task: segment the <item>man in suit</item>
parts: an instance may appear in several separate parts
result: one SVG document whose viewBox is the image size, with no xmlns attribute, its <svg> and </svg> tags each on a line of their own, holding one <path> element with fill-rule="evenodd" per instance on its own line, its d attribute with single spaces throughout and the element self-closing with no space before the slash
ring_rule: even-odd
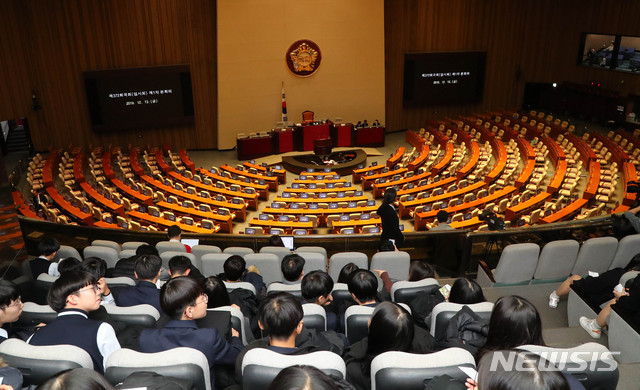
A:
<svg viewBox="0 0 640 390">
<path fill-rule="evenodd" d="M 207 307 L 208 297 L 202 285 L 194 278 L 182 276 L 170 280 L 162 288 L 160 295 L 160 302 L 163 310 L 171 319 L 163 329 L 144 329 L 140 335 L 140 351 L 148 353 L 153 353 L 179 347 L 186 347 L 193 348 L 203 353 L 207 358 L 211 371 L 211 378 L 212 388 L 215 388 L 213 366 L 226 365 L 231 370 L 236 359 L 243 347 L 237 331 L 232 329 L 232 339 L 228 342 L 213 328 L 205 328 L 199 329 L 194 320 L 204 318 L 207 314 Z"/>
<path fill-rule="evenodd" d="M 138 257 L 135 262 L 134 269 L 135 276 L 138 281 L 136 285 L 122 288 L 119 292 L 116 302 L 118 306 L 132 306 L 142 304 L 149 304 L 155 307 L 159 313 L 163 313 L 160 303 L 160 293 L 156 285 L 156 283 L 160 276 L 162 268 L 162 261 L 160 257 L 152 255 L 144 255 Z"/>
<path fill-rule="evenodd" d="M 388 240 L 394 240 L 396 248 L 400 247 L 404 240 L 404 236 L 400 230 L 399 225 L 399 219 L 395 208 L 393 204 L 395 202 L 397 193 L 395 188 L 391 187 L 385 190 L 383 202 L 378 209 L 377 213 L 381 219 L 382 231 L 381 238 L 381 242 Z"/>
</svg>

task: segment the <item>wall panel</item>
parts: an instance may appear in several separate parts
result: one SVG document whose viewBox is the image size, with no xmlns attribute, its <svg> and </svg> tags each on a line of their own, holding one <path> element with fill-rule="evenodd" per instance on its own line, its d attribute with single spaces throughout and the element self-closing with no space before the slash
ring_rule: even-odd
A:
<svg viewBox="0 0 640 390">
<path fill-rule="evenodd" d="M 0 25 L 2 36 L 12 36 L 10 40 L 2 40 L 2 85 L 11 87 L 0 98 L 0 118 L 29 117 L 36 149 L 43 150 L 50 146 L 85 145 L 155 145 L 165 141 L 177 147 L 198 148 L 216 148 L 216 77 L 215 0 L 125 0 L 91 1 L 1 0 L 2 9 L 8 12 L 7 23 Z M 196 121 L 195 125 L 97 134 L 92 132 L 85 99 L 82 71 L 87 70 L 163 65 L 169 64 L 191 64 Z M 31 111 L 31 88 L 38 91 L 42 110 Z M 25 54 L 24 58 L 5 59 L 4 53 Z"/>
<path fill-rule="evenodd" d="M 499 108 L 516 108 L 520 106 L 526 82 L 557 82 L 568 81 L 582 83 L 594 80 L 600 82 L 604 88 L 618 90 L 624 95 L 631 93 L 640 94 L 640 75 L 576 67 L 576 58 L 582 32 L 640 35 L 640 26 L 634 15 L 640 14 L 640 2 L 634 1 L 603 2 L 594 0 L 542 0 L 536 1 L 484 0 L 385 0 L 386 100 L 387 130 L 422 127 L 427 119 L 458 115 Z M 402 106 L 404 52 L 461 51 L 484 50 L 488 51 L 484 99 L 481 105 L 437 106 L 407 109 Z"/>
</svg>

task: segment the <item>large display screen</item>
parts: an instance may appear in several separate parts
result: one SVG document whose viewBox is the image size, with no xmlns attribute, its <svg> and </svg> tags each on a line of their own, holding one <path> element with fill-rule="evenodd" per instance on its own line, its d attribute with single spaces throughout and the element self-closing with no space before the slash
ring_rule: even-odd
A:
<svg viewBox="0 0 640 390">
<path fill-rule="evenodd" d="M 403 104 L 408 107 L 415 106 L 481 102 L 483 96 L 486 60 L 486 52 L 435 52 L 431 53 L 405 53 Z"/>
<path fill-rule="evenodd" d="M 188 65 L 173 65 L 169 66 L 115 69 L 83 72 L 88 105 L 91 120 L 94 130 L 100 132 L 116 130 L 144 128 L 149 127 L 165 127 L 182 124 L 194 123 L 194 109 L 190 70 Z"/>
</svg>

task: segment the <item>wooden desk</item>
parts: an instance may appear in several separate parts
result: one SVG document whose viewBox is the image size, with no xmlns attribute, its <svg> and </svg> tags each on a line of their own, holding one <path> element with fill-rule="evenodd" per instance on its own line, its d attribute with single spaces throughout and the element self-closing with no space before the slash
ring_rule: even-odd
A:
<svg viewBox="0 0 640 390">
<path fill-rule="evenodd" d="M 484 223 L 484 221 L 479 220 L 477 216 L 466 220 L 458 221 L 450 223 L 450 226 L 456 229 L 467 229 L 476 228 Z"/>
<path fill-rule="evenodd" d="M 313 221 L 305 222 L 290 221 L 284 222 L 267 220 L 267 221 L 255 218 L 249 221 L 249 226 L 257 226 L 270 229 L 273 228 L 279 228 L 285 230 L 285 232 L 290 233 L 295 229 L 304 229 L 308 231 L 308 232 L 313 230 Z"/>
<path fill-rule="evenodd" d="M 376 172 L 381 171 L 386 167 L 383 165 L 374 165 L 376 166 L 371 166 L 359 169 L 355 169 L 353 172 L 353 183 L 358 183 L 361 181 L 362 177 L 367 175 L 366 174 L 369 172 Z"/>
<path fill-rule="evenodd" d="M 239 170 L 236 168 L 226 165 L 221 165 L 220 169 L 235 175 L 249 177 L 258 180 L 262 180 L 267 183 L 271 191 L 277 191 L 278 185 L 278 180 L 276 176 L 264 176 L 260 174 L 254 174 L 244 170 Z"/>
<path fill-rule="evenodd" d="M 572 214 L 577 213 L 588 203 L 588 199 L 580 198 L 571 203 L 559 210 L 545 217 L 539 219 L 539 224 L 543 224 L 557 222 L 564 220 L 569 218 Z"/>
<path fill-rule="evenodd" d="M 480 154 L 479 146 L 478 146 L 477 142 L 471 141 L 466 144 L 468 151 L 470 148 L 470 156 L 468 162 L 456 173 L 459 180 L 465 177 L 470 174 L 475 167 L 478 162 Z"/>
<path fill-rule="evenodd" d="M 77 153 L 74 159 L 73 168 L 74 176 L 76 183 L 81 183 L 85 182 L 84 170 L 86 165 L 86 155 L 83 153 Z"/>
<path fill-rule="evenodd" d="M 505 218 L 508 220 L 513 220 L 521 215 L 538 208 L 542 204 L 550 198 L 551 194 L 547 192 L 542 192 L 530 198 L 523 202 L 521 202 L 516 205 L 512 207 L 508 207 L 505 212 Z"/>
<path fill-rule="evenodd" d="M 359 220 L 337 221 L 332 222 L 332 233 L 336 234 L 339 233 L 342 228 L 353 228 L 357 233 L 361 232 L 362 227 L 369 225 L 373 225 L 377 226 L 381 225 L 381 218 L 374 218 L 366 220 Z"/>
<path fill-rule="evenodd" d="M 328 123 L 323 124 L 313 125 L 308 125 L 295 128 L 294 133 L 294 138 L 298 142 L 293 142 L 299 146 L 295 149 L 306 151 L 312 151 L 314 148 L 313 140 L 319 139 L 323 139 L 330 138 L 330 130 L 332 125 Z"/>
<path fill-rule="evenodd" d="M 588 182 L 583 194 L 583 199 L 591 199 L 596 195 L 600 180 L 600 163 L 594 160 L 595 161 L 590 161 L 589 168 L 589 175 Z"/>
<path fill-rule="evenodd" d="M 276 208 L 266 207 L 262 210 L 261 214 L 278 215 L 289 215 L 302 216 L 300 215 L 318 216 L 318 227 L 326 226 L 326 220 L 328 215 L 340 215 L 356 213 L 371 213 L 377 211 L 379 205 L 375 205 L 371 206 L 366 206 L 351 208 L 337 208 L 333 209 L 327 208 L 310 209 L 306 208 L 293 209 L 287 208 Z"/>
<path fill-rule="evenodd" d="M 487 196 L 476 200 L 446 209 L 447 212 L 452 215 L 467 210 L 480 207 L 489 203 L 494 203 L 504 197 L 509 196 L 517 190 L 514 186 L 508 186 Z M 430 210 L 432 211 L 414 214 L 414 230 L 416 231 L 420 230 L 426 226 L 427 219 L 435 218 L 439 210 Z"/>
<path fill-rule="evenodd" d="M 622 165 L 622 172 L 623 178 L 622 182 L 623 188 L 623 200 L 622 204 L 628 206 L 632 206 L 635 202 L 636 194 L 629 193 L 627 189 L 627 181 L 637 181 L 638 178 L 635 165 L 631 162 L 625 161 Z"/>
<path fill-rule="evenodd" d="M 80 186 L 85 193 L 91 198 L 97 202 L 103 207 L 113 213 L 123 217 L 125 216 L 124 208 L 124 204 L 118 204 L 108 199 L 98 192 L 86 182 L 82 182 L 84 183 L 80 183 Z"/>
<path fill-rule="evenodd" d="M 220 223 L 221 230 L 229 233 L 233 233 L 233 217 L 231 214 L 227 215 L 222 215 L 215 213 L 204 212 L 198 209 L 184 207 L 177 204 L 162 201 L 157 203 L 157 207 L 184 215 L 188 216 L 192 216 L 199 220 L 204 219 L 208 219 L 218 223 Z"/>
<path fill-rule="evenodd" d="M 415 199 L 411 201 L 399 202 L 399 214 L 400 218 L 410 215 L 410 211 L 414 209 L 417 206 L 438 202 L 438 201 L 447 202 L 457 197 L 462 197 L 469 193 L 474 193 L 487 185 L 484 181 L 479 181 L 463 188 L 459 188 L 454 191 L 444 193 L 439 195 L 427 197 L 428 198 Z"/>
<path fill-rule="evenodd" d="M 294 179 L 291 183 L 306 184 L 304 185 L 314 183 L 318 185 L 322 185 L 323 184 L 326 186 L 327 183 L 332 183 L 336 184 L 341 183 L 346 183 L 346 179 L 342 178 L 338 179 L 322 179 L 324 180 L 310 179 L 303 180 L 301 179 Z"/>
<path fill-rule="evenodd" d="M 138 158 L 139 158 L 139 152 L 137 149 L 131 148 L 130 151 L 130 164 L 132 171 L 136 174 L 140 176 L 145 174 L 144 169 L 140 166 Z"/>
<path fill-rule="evenodd" d="M 431 176 L 431 172 L 426 170 L 420 174 L 409 177 L 403 177 L 402 179 L 394 181 L 389 181 L 382 183 L 372 183 L 372 187 L 374 198 L 378 198 L 383 196 L 385 190 L 389 187 L 396 186 L 400 187 L 400 188 L 406 184 L 411 183 L 419 182 Z"/>
<path fill-rule="evenodd" d="M 94 223 L 94 226 L 102 228 L 108 228 L 117 229 L 121 229 L 122 227 L 117 225 L 117 224 L 112 223 L 108 223 L 104 221 L 98 221 Z"/>
<path fill-rule="evenodd" d="M 284 169 L 279 169 L 271 168 L 270 171 L 274 173 L 277 176 L 279 185 L 280 184 L 286 184 L 286 170 Z M 248 169 L 252 168 L 265 173 L 269 170 L 265 167 L 251 162 L 243 162 L 243 166 L 244 166 Z"/>
<path fill-rule="evenodd" d="M 494 151 L 498 150 L 497 151 L 497 155 L 495 155 L 496 163 L 491 171 L 485 176 L 484 181 L 488 184 L 490 184 L 500 176 L 506 165 L 507 159 L 507 150 L 502 141 L 494 137 L 491 143 Z"/>
<path fill-rule="evenodd" d="M 42 178 L 44 187 L 50 187 L 54 185 L 54 168 L 57 172 L 58 164 L 60 157 L 59 153 L 56 151 L 51 151 L 47 159 L 45 160 L 42 171 Z"/>
<path fill-rule="evenodd" d="M 266 133 L 268 134 L 247 137 L 237 138 L 237 156 L 238 160 L 247 160 L 269 155 L 273 153 L 273 132 Z"/>
<path fill-rule="evenodd" d="M 268 184 L 248 183 L 238 180 L 230 179 L 217 174 L 212 173 L 202 168 L 198 170 L 199 173 L 212 179 L 230 184 L 235 184 L 244 188 L 248 187 L 256 189 L 256 194 L 250 194 L 243 192 L 232 191 L 224 188 L 212 187 L 184 177 L 175 172 L 168 174 L 172 177 L 195 187 L 221 194 L 222 195 L 234 196 L 244 198 L 252 208 L 257 209 L 257 205 L 258 197 L 265 200 L 268 199 Z M 194 183 L 198 183 L 198 185 L 194 185 Z"/>
<path fill-rule="evenodd" d="M 104 173 L 107 178 L 112 179 L 116 177 L 115 173 L 113 170 L 111 163 L 111 152 L 110 150 L 103 152 L 102 161 L 102 169 Z"/>
<path fill-rule="evenodd" d="M 161 149 L 157 149 L 159 150 L 156 150 L 154 155 L 159 168 L 166 173 L 172 172 L 173 170 L 171 166 L 166 163 L 163 152 Z"/>
<path fill-rule="evenodd" d="M 442 179 L 436 182 L 434 182 L 421 186 L 410 189 L 402 189 L 397 192 L 397 197 L 399 198 L 404 195 L 415 194 L 421 192 L 426 191 L 440 187 L 444 188 L 445 187 L 457 181 L 457 178 L 454 176 Z"/>
<path fill-rule="evenodd" d="M 446 166 L 450 163 L 453 157 L 454 153 L 454 147 L 452 143 L 447 143 L 444 149 L 445 150 L 445 154 L 442 159 L 431 168 L 431 173 L 435 175 L 444 170 Z"/>
<path fill-rule="evenodd" d="M 37 219 L 41 219 L 26 203 L 22 197 L 21 193 L 17 191 L 13 191 L 12 196 L 14 203 L 19 212 L 26 217 Z"/>
<path fill-rule="evenodd" d="M 152 198 L 150 196 L 142 194 L 136 190 L 133 189 L 127 186 L 120 180 L 115 178 L 110 181 L 117 187 L 117 188 L 122 194 L 138 203 L 143 204 L 148 206 L 152 206 L 153 204 Z"/>
<path fill-rule="evenodd" d="M 523 169 L 518 177 L 515 182 L 515 186 L 519 189 L 526 184 L 526 183 L 530 178 L 535 168 L 535 159 L 527 159 L 525 165 Z"/>
<path fill-rule="evenodd" d="M 554 193 L 558 191 L 562 185 L 562 183 L 566 174 L 568 162 L 564 159 L 557 161 L 556 166 L 555 173 L 550 182 L 547 188 L 547 192 Z"/>
<path fill-rule="evenodd" d="M 403 158 L 405 151 L 405 147 L 401 146 L 396 151 L 388 160 L 387 158 L 387 164 L 386 162 L 387 167 L 392 167 L 398 163 Z"/>
<path fill-rule="evenodd" d="M 185 199 L 200 203 L 204 203 L 217 208 L 220 207 L 225 207 L 236 213 L 236 217 L 241 221 L 246 220 L 246 204 L 237 204 L 218 201 L 211 198 L 206 198 L 180 191 L 165 185 L 152 178 L 147 175 L 143 175 L 139 177 L 152 186 L 165 192 L 165 193 L 174 195 L 178 197 L 178 199 Z"/>
<path fill-rule="evenodd" d="M 179 155 L 184 166 L 188 168 L 191 172 L 195 172 L 195 163 L 192 162 L 189 157 L 187 153 L 186 149 L 180 149 L 179 151 Z"/>
<path fill-rule="evenodd" d="M 421 166 L 426 162 L 429 155 L 430 151 L 429 145 L 425 144 L 421 144 L 423 145 L 420 145 L 420 152 L 419 154 L 414 160 L 409 163 L 408 168 L 410 170 L 414 170 Z"/>
<path fill-rule="evenodd" d="M 307 193 L 311 196 L 315 196 L 317 197 L 319 193 L 338 192 L 358 191 L 359 189 L 353 185 L 349 187 L 322 188 L 316 188 L 314 189 L 305 187 L 303 188 L 293 188 L 289 187 L 284 189 L 282 192 L 286 192 L 296 194 Z"/>
<path fill-rule="evenodd" d="M 364 201 L 368 200 L 366 196 L 362 194 L 362 196 L 343 197 L 327 198 L 286 198 L 278 196 L 273 199 L 273 202 L 294 203 L 328 203 L 349 202 L 353 202 Z"/>
<path fill-rule="evenodd" d="M 202 228 L 177 222 L 178 221 L 170 221 L 159 217 L 155 217 L 149 214 L 139 212 L 139 211 L 132 210 L 127 214 L 131 217 L 158 226 L 167 228 L 174 225 L 178 225 L 182 230 L 186 232 L 201 233 L 207 234 L 214 233 L 220 230 L 220 226 L 214 224 L 214 229 L 212 230 Z"/>
<path fill-rule="evenodd" d="M 407 172 L 407 168 L 401 168 L 394 170 L 390 170 L 387 172 L 383 172 L 368 176 L 362 176 L 362 185 L 364 190 L 370 189 L 375 180 L 385 178 L 392 177 L 396 175 L 403 175 Z"/>
<path fill-rule="evenodd" d="M 46 188 L 47 193 L 59 207 L 61 207 L 67 214 L 76 219 L 87 225 L 92 226 L 93 224 L 93 219 L 92 215 L 83 212 L 75 207 L 60 195 L 56 189 L 52 186 Z"/>
</svg>

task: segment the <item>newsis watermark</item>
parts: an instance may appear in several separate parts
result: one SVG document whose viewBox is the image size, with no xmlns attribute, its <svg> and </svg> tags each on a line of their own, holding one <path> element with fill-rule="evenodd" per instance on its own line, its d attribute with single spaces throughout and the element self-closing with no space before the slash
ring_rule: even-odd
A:
<svg viewBox="0 0 640 390">
<path fill-rule="evenodd" d="M 492 354 L 490 371 L 532 371 L 536 370 L 543 371 L 556 371 L 573 372 L 594 371 L 604 372 L 615 371 L 618 365 L 613 356 L 621 353 L 617 352 L 606 351 L 602 352 L 588 351 L 576 351 L 572 352 L 564 351 L 541 351 L 536 353 L 523 351 L 498 351 Z"/>
</svg>

